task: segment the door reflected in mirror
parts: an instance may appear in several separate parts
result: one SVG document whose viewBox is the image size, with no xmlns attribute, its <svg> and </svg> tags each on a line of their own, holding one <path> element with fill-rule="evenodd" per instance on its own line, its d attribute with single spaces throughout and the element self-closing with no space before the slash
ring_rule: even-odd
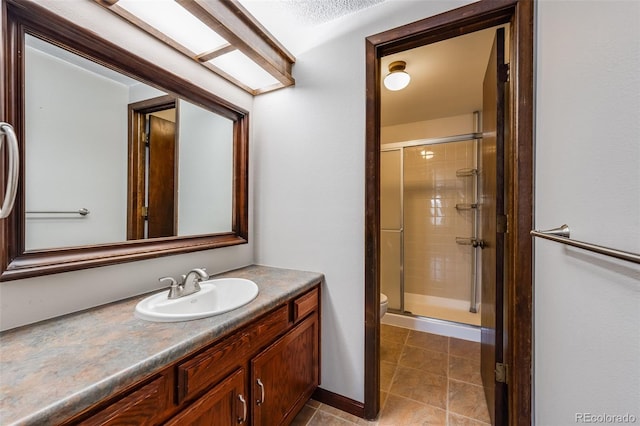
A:
<svg viewBox="0 0 640 426">
<path fill-rule="evenodd" d="M 27 34 L 25 38 L 25 134 L 24 141 L 25 251 L 116 243 L 139 239 L 229 233 L 233 229 L 234 121 Z M 80 214 L 80 209 L 87 209 L 89 214 Z"/>
</svg>

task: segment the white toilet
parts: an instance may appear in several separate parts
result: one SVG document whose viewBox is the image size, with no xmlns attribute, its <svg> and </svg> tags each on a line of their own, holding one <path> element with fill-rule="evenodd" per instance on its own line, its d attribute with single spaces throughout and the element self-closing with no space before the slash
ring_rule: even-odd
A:
<svg viewBox="0 0 640 426">
<path fill-rule="evenodd" d="M 388 300 L 387 296 L 385 294 L 381 293 L 380 294 L 380 318 L 382 318 L 385 314 L 387 312 Z"/>
</svg>

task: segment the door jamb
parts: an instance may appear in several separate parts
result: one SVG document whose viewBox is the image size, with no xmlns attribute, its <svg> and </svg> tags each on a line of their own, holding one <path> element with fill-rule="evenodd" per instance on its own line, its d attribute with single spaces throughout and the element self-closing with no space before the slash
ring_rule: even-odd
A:
<svg viewBox="0 0 640 426">
<path fill-rule="evenodd" d="M 135 240 L 144 238 L 144 221 L 142 213 L 144 205 L 145 183 L 145 118 L 147 114 L 167 109 L 176 108 L 176 124 L 178 124 L 178 103 L 175 97 L 168 95 L 158 97 L 133 103 L 128 105 L 128 141 L 127 218 L 127 240 Z M 177 158 L 178 140 L 177 127 L 176 128 L 176 160 Z"/>
<path fill-rule="evenodd" d="M 506 203 L 510 222 L 506 240 L 505 273 L 507 332 L 506 361 L 509 365 L 508 376 L 508 408 L 509 424 L 530 425 L 532 421 L 532 296 L 532 245 L 530 233 L 533 223 L 533 57 L 533 27 L 534 7 L 533 0 L 485 0 L 465 6 L 381 33 L 366 38 L 366 97 L 365 220 L 365 339 L 364 416 L 368 419 L 376 419 L 380 406 L 379 392 L 380 378 L 379 366 L 380 356 L 379 294 L 380 284 L 380 202 L 379 198 L 380 182 L 380 57 L 509 22 L 511 26 L 509 101 L 511 105 L 509 118 L 506 179 Z"/>
</svg>

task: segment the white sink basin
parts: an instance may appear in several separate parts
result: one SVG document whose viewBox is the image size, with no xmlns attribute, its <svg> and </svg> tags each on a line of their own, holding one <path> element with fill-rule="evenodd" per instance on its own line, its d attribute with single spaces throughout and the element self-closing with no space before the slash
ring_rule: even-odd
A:
<svg viewBox="0 0 640 426">
<path fill-rule="evenodd" d="M 135 314 L 138 318 L 149 321 L 162 322 L 174 322 L 198 319 L 221 314 L 238 308 L 252 301 L 258 295 L 258 287 L 253 281 L 239 278 L 223 278 L 199 282 L 201 290 L 196 293 L 176 299 L 168 299 L 168 291 L 149 296 L 138 303 L 135 309 Z"/>
</svg>

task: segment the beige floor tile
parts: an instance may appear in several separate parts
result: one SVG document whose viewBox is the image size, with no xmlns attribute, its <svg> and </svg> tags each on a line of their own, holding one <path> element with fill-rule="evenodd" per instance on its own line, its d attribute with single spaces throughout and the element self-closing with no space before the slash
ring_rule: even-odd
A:
<svg viewBox="0 0 640 426">
<path fill-rule="evenodd" d="M 449 367 L 448 362 L 448 354 L 444 352 L 438 352 L 417 347 L 406 345 L 399 359 L 398 364 L 407 367 L 418 369 L 429 373 L 447 376 Z"/>
<path fill-rule="evenodd" d="M 389 395 L 380 416 L 378 423 L 379 426 L 404 426 L 423 425 L 428 426 L 439 425 L 446 426 L 446 413 L 444 410 L 394 395 Z"/>
<path fill-rule="evenodd" d="M 459 339 L 454 338 L 450 338 L 449 349 L 450 355 L 467 358 L 475 359 L 480 360 L 480 353 L 481 345 L 479 342 L 475 342 Z"/>
<path fill-rule="evenodd" d="M 335 416 L 322 410 L 318 409 L 314 415 L 307 424 L 307 426 L 352 426 L 355 424 L 349 421 Z"/>
<path fill-rule="evenodd" d="M 448 413 L 448 425 L 451 426 L 490 426 L 489 424 L 476 420 L 458 415 L 453 413 Z"/>
<path fill-rule="evenodd" d="M 396 364 L 391 363 L 382 361 L 380 363 L 380 391 L 388 391 L 390 388 L 396 368 Z"/>
<path fill-rule="evenodd" d="M 381 324 L 380 329 L 380 337 L 381 341 L 387 341 L 404 344 L 408 335 L 410 330 L 405 328 L 399 327 L 383 324 Z"/>
<path fill-rule="evenodd" d="M 403 344 L 395 342 L 387 341 L 381 341 L 380 350 L 380 360 L 388 363 L 397 364 L 403 349 Z"/>
<path fill-rule="evenodd" d="M 490 423 L 489 415 L 485 399 L 484 389 L 480 386 L 453 380 L 449 380 L 449 387 L 448 396 L 449 400 L 448 409 L 450 413 L 458 414 L 467 417 L 487 423 Z"/>
<path fill-rule="evenodd" d="M 309 399 L 306 404 L 312 407 L 317 408 L 321 405 L 321 403 L 313 399 Z"/>
<path fill-rule="evenodd" d="M 312 417 L 316 413 L 317 409 L 307 404 L 302 409 L 296 416 L 290 426 L 305 426 Z"/>
<path fill-rule="evenodd" d="M 318 409 L 341 419 L 346 420 L 353 424 L 361 426 L 366 426 L 377 425 L 377 422 L 370 422 L 366 420 L 325 404 L 322 404 Z"/>
<path fill-rule="evenodd" d="M 380 410 L 381 412 L 386 403 L 386 401 L 388 397 L 388 392 L 382 391 L 380 393 Z"/>
<path fill-rule="evenodd" d="M 447 378 L 443 376 L 437 375 L 414 369 L 398 366 L 391 388 L 389 393 L 401 396 L 439 408 L 446 409 L 447 405 Z"/>
<path fill-rule="evenodd" d="M 468 341 L 381 324 L 380 403 L 380 413 L 377 421 L 368 421 L 310 399 L 291 425 L 297 426 L 411 426 L 415 425 L 488 426 L 490 422 L 480 375 L 480 343 Z"/>
<path fill-rule="evenodd" d="M 482 381 L 480 369 L 480 359 L 465 358 L 453 356 L 449 356 L 449 378 L 482 386 Z"/>
<path fill-rule="evenodd" d="M 448 337 L 412 330 L 410 330 L 406 343 L 407 345 L 419 347 L 433 351 L 444 352 L 448 352 Z"/>
</svg>

